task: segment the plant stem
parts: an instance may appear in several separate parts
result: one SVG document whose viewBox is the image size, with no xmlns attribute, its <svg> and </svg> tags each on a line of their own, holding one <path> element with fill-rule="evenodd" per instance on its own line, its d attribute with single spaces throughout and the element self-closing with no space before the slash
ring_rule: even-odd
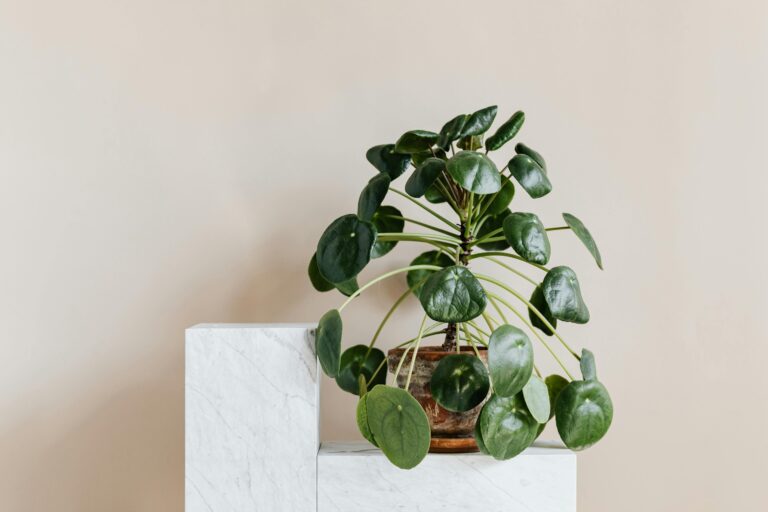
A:
<svg viewBox="0 0 768 512">
<path fill-rule="evenodd" d="M 505 285 L 499 281 L 491 277 L 480 274 L 474 274 L 479 279 L 484 280 L 494 284 L 509 292 L 526 305 L 544 324 L 547 328 L 551 330 L 556 337 L 567 350 L 578 360 L 580 360 L 579 355 L 574 351 L 570 347 L 557 332 L 552 325 L 540 311 L 521 295 L 513 289 Z"/>
<path fill-rule="evenodd" d="M 423 336 L 424 328 L 425 322 L 426 324 L 427 315 L 425 314 L 422 321 L 412 357 L 410 366 L 404 389 L 408 392 L 410 384 L 420 344 Z"/>
<path fill-rule="evenodd" d="M 473 241 L 473 245 L 475 245 L 489 241 L 504 240 L 505 238 L 503 237 L 499 239 L 493 238 L 495 239 L 491 240 L 490 239 L 503 232 L 503 228 L 498 228 L 480 238 Z"/>
<path fill-rule="evenodd" d="M 501 266 L 526 280 L 535 286 L 538 286 L 538 283 L 533 279 L 514 268 L 493 257 L 490 257 L 487 259 Z"/>
<path fill-rule="evenodd" d="M 387 232 L 377 233 L 377 239 L 382 239 L 382 241 L 407 240 L 415 240 L 420 241 L 427 240 L 444 242 L 448 244 L 461 245 L 461 237 L 456 237 L 433 233 L 413 233 L 403 232 L 399 233 L 395 232 L 391 233 Z"/>
<path fill-rule="evenodd" d="M 471 255 L 468 259 L 483 258 L 488 258 L 492 256 L 502 256 L 512 258 L 524 262 L 541 270 L 547 272 L 550 270 L 546 267 L 536 263 L 530 262 L 519 256 L 505 252 L 501 251 L 486 251 Z"/>
<path fill-rule="evenodd" d="M 347 298 L 347 299 L 338 309 L 339 313 L 355 298 L 366 289 L 378 282 L 400 273 L 407 272 L 411 270 L 442 270 L 442 267 L 434 265 L 412 265 L 410 266 L 396 269 L 381 275 L 365 284 Z"/>
<path fill-rule="evenodd" d="M 405 291 L 395 302 L 391 307 L 382 320 L 379 325 L 371 341 L 368 346 L 368 352 L 369 354 L 372 347 L 373 347 L 379 336 L 384 326 L 397 308 L 401 305 L 404 301 L 412 292 L 414 288 L 424 282 L 426 280 L 422 280 L 419 284 Z"/>
<path fill-rule="evenodd" d="M 508 323 L 508 321 L 506 317 L 499 307 L 494 298 L 489 293 L 489 297 L 491 301 L 492 305 L 499 315 L 503 321 L 504 323 Z"/>
<path fill-rule="evenodd" d="M 571 229 L 570 226 L 561 226 L 557 227 L 545 228 L 546 231 L 550 231 L 565 230 Z"/>
<path fill-rule="evenodd" d="M 504 305 L 518 317 L 545 347 L 572 381 L 574 378 L 570 373 L 567 368 L 545 340 L 541 337 L 532 325 L 510 304 L 502 298 L 496 295 L 495 298 Z"/>
<path fill-rule="evenodd" d="M 455 236 L 455 233 L 451 232 L 417 220 L 405 217 L 394 215 L 384 215 L 383 218 L 388 218 L 400 220 L 421 226 L 443 234 L 453 237 Z"/>
<path fill-rule="evenodd" d="M 434 216 L 454 229 L 457 229 L 457 225 L 425 205 L 411 197 L 405 193 L 391 187 L 390 186 L 389 190 L 398 194 L 412 202 L 428 212 Z"/>
</svg>

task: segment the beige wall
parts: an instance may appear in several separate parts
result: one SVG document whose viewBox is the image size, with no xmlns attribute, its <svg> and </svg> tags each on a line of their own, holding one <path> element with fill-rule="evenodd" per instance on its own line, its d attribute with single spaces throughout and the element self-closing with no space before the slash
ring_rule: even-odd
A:
<svg viewBox="0 0 768 512">
<path fill-rule="evenodd" d="M 314 294 L 303 272 L 320 231 L 336 216 L 353 210 L 359 190 L 372 172 L 363 151 L 413 128 L 437 129 L 451 116 L 497 102 L 504 116 L 519 108 L 529 115 L 521 138 L 546 154 L 556 191 L 536 203 L 522 197 L 519 209 L 535 208 L 550 226 L 564 209 L 583 217 L 598 239 L 607 265 L 601 274 L 573 237 L 563 232 L 554 237 L 554 263 L 569 263 L 579 272 L 594 318 L 587 326 L 562 328 L 575 345 L 592 347 L 617 406 L 614 426 L 603 443 L 579 456 L 581 511 L 766 511 L 768 400 L 765 382 L 768 297 L 766 223 L 768 104 L 768 4 L 761 1 L 541 2 L 183 1 L 0 1 L 0 510 L 77 512 L 183 510 L 183 328 L 204 321 L 310 321 L 340 302 L 340 296 Z M 348 310 L 346 344 L 365 342 L 402 283 L 377 288 Z M 325 386 L 321 429 L 326 439 L 355 437 L 352 397 Z M 419 312 L 413 302 L 384 337 L 390 344 L 414 333 Z M 365 276 L 406 263 L 419 249 L 405 246 L 367 270 Z"/>
</svg>

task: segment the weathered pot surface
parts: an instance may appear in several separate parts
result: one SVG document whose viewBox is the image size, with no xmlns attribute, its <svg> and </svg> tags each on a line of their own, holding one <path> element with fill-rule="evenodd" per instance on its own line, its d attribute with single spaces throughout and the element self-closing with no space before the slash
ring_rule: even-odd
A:
<svg viewBox="0 0 768 512">
<path fill-rule="evenodd" d="M 410 391 L 425 411 L 429 420 L 432 436 L 430 452 L 472 452 L 478 450 L 473 433 L 477 419 L 485 401 L 473 409 L 463 412 L 448 411 L 437 404 L 431 394 L 430 383 L 433 372 L 442 358 L 457 353 L 453 351 L 445 351 L 441 346 L 428 346 L 419 348 L 410 385 Z M 388 368 L 391 374 L 395 372 L 405 349 L 395 348 L 388 351 Z M 409 350 L 396 381 L 400 387 L 404 387 L 412 359 L 413 352 Z M 487 366 L 487 352 L 485 348 L 477 347 L 481 359 Z M 461 347 L 461 352 L 475 354 L 471 347 Z"/>
</svg>

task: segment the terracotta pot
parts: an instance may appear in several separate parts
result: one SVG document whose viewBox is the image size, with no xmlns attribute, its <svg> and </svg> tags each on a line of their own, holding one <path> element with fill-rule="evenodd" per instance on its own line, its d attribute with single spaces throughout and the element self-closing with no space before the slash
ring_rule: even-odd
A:
<svg viewBox="0 0 768 512">
<path fill-rule="evenodd" d="M 432 438 L 430 452 L 472 452 L 478 450 L 473 433 L 477 419 L 485 401 L 476 407 L 466 412 L 454 412 L 444 409 L 435 402 L 430 389 L 430 380 L 435 369 L 442 358 L 457 352 L 446 352 L 439 346 L 428 346 L 419 348 L 410 385 L 410 392 L 420 404 L 427 414 L 431 428 Z M 404 348 L 395 348 L 388 351 L 388 368 L 390 373 L 394 373 L 404 352 Z M 413 351 L 409 351 L 396 382 L 400 387 L 404 387 L 412 359 Z M 485 348 L 477 347 L 482 360 L 487 366 L 487 352 Z M 470 347 L 461 347 L 461 352 L 474 354 L 474 350 Z"/>
</svg>

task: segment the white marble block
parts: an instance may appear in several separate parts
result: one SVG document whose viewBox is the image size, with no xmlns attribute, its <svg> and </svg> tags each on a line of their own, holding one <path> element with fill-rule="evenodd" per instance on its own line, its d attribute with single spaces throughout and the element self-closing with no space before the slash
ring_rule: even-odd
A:
<svg viewBox="0 0 768 512">
<path fill-rule="evenodd" d="M 576 455 L 567 449 L 554 446 L 539 445 L 530 448 L 512 460 L 501 462 L 480 454 L 429 454 L 420 465 L 409 471 L 401 470 L 392 465 L 379 450 L 366 442 L 354 443 L 323 443 L 318 456 L 318 512 L 387 511 L 431 512 L 435 511 L 522 512 L 576 512 Z"/>
<path fill-rule="evenodd" d="M 318 423 L 319 398 L 317 364 L 313 348 L 313 324 L 274 325 L 270 324 L 202 324 L 186 330 L 185 413 L 185 512 L 316 512 L 317 478 L 316 463 L 319 444 Z"/>
</svg>

